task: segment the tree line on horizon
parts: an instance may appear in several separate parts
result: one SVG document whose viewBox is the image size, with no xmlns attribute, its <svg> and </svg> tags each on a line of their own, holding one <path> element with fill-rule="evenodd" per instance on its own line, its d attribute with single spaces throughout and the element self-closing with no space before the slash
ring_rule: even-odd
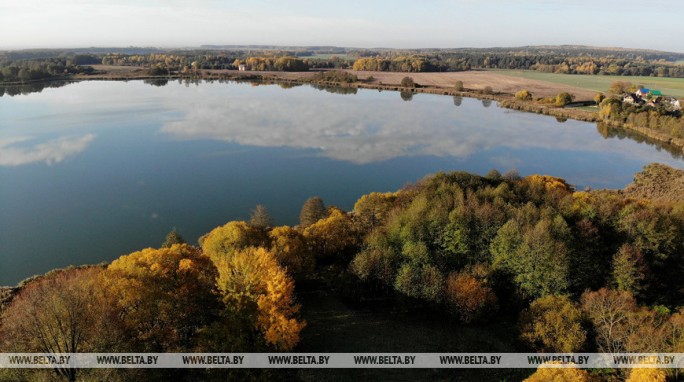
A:
<svg viewBox="0 0 684 382">
<path fill-rule="evenodd" d="M 201 70 L 218 69 L 237 69 L 240 64 L 252 59 L 252 70 L 305 71 L 311 69 L 344 69 L 407 72 L 439 72 L 484 69 L 511 69 L 532 70 L 551 73 L 623 76 L 644 76 L 684 78 L 683 54 L 650 51 L 606 49 L 587 47 L 525 47 L 518 48 L 462 49 L 328 49 L 318 50 L 296 49 L 232 49 L 228 50 L 212 49 L 182 50 L 120 49 L 87 49 L 74 52 L 55 50 L 38 50 L 7 52 L 0 52 L 0 82 L 26 82 L 44 79 L 63 78 L 71 74 L 89 71 L 87 65 L 94 64 L 140 66 L 154 71 L 153 75 L 167 75 L 172 72 L 188 74 Z M 320 55 L 319 52 L 334 52 Z"/>
</svg>

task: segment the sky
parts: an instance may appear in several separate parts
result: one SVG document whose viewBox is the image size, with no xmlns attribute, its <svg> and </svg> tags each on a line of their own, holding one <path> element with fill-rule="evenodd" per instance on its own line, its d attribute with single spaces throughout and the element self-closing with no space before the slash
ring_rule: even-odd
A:
<svg viewBox="0 0 684 382">
<path fill-rule="evenodd" d="M 205 44 L 226 45 L 250 45 L 255 44 L 296 46 L 329 45 L 348 47 L 430 48 L 497 47 L 568 44 L 649 49 L 684 52 L 684 9 L 679 0 L 608 0 L 487 0 L 248 0 L 244 1 L 194 0 L 0 0 L 0 49 L 104 47 L 194 47 Z"/>
</svg>

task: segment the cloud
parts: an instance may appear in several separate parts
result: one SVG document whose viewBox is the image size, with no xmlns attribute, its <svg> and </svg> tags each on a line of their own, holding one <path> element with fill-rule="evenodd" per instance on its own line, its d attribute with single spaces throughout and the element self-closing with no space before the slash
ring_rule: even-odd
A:
<svg viewBox="0 0 684 382">
<path fill-rule="evenodd" d="M 28 137 L 17 137 L 0 140 L 0 166 L 16 166 L 39 162 L 44 162 L 50 165 L 61 162 L 67 158 L 83 151 L 95 137 L 92 133 L 79 137 L 64 137 L 27 147 L 20 145 L 21 143 L 30 142 L 32 138 Z"/>
</svg>

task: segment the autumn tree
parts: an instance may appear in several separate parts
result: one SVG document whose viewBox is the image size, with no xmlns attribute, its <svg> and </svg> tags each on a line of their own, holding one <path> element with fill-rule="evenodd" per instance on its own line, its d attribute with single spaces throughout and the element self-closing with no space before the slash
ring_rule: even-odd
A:
<svg viewBox="0 0 684 382">
<path fill-rule="evenodd" d="M 627 204 L 620 212 L 618 224 L 619 229 L 631 238 L 631 244 L 637 249 L 642 252 L 645 258 L 649 260 L 649 265 L 653 271 L 657 270 L 666 275 L 672 270 L 665 266 L 683 250 L 681 238 L 684 233 L 684 228 L 682 223 L 665 209 L 657 206 L 651 206 L 638 203 Z M 678 274 L 668 281 L 678 282 Z"/>
<path fill-rule="evenodd" d="M 356 229 L 354 224 L 348 214 L 341 210 L 334 207 L 330 209 L 329 216 L 319 220 L 313 224 L 309 225 L 304 231 L 304 236 L 309 244 L 311 250 L 317 258 L 333 260 L 339 260 L 344 259 L 353 253 L 360 243 L 360 236 Z"/>
<path fill-rule="evenodd" d="M 606 98 L 604 93 L 599 92 L 597 93 L 596 93 L 593 99 L 596 103 L 597 105 L 599 104 Z"/>
<path fill-rule="evenodd" d="M 630 82 L 620 81 L 616 81 L 612 83 L 610 87 L 609 92 L 614 95 L 621 95 L 630 92 L 633 86 Z"/>
<path fill-rule="evenodd" d="M 101 287 L 99 276 L 103 268 L 97 267 L 88 267 L 53 271 L 25 285 L 2 314 L 0 332 L 0 351 L 9 352 L 63 353 L 123 351 L 124 336 L 105 289 Z M 75 382 L 79 370 L 59 367 L 53 370 L 61 378 Z"/>
<path fill-rule="evenodd" d="M 590 382 L 590 377 L 588 372 L 584 370 L 571 367 L 548 367 L 540 366 L 536 372 L 522 382 Z"/>
<path fill-rule="evenodd" d="M 663 330 L 665 341 L 661 349 L 665 349 L 669 352 L 680 353 L 684 350 L 684 314 L 680 311 L 671 315 L 667 321 L 663 325 Z"/>
<path fill-rule="evenodd" d="M 315 265 L 315 260 L 308 246 L 303 234 L 297 230 L 288 226 L 280 226 L 272 229 L 268 234 L 271 244 L 270 251 L 274 256 L 282 267 L 295 276 L 300 276 L 312 271 Z"/>
<path fill-rule="evenodd" d="M 315 196 L 306 200 L 301 209 L 300 214 L 300 227 L 305 228 L 313 224 L 326 216 L 326 209 L 323 200 L 319 196 Z"/>
<path fill-rule="evenodd" d="M 391 286 L 394 282 L 398 257 L 392 250 L 388 244 L 388 240 L 384 234 L 378 231 L 372 231 L 365 239 L 366 248 L 356 255 L 350 264 L 350 271 L 362 280 L 368 282 L 379 282 L 385 286 Z"/>
<path fill-rule="evenodd" d="M 242 250 L 237 250 L 230 256 L 220 258 L 217 262 L 217 266 L 219 274 L 217 284 L 221 292 L 222 299 L 230 313 L 241 316 L 253 317 L 252 326 L 261 333 L 265 342 L 282 351 L 291 350 L 299 341 L 299 334 L 305 325 L 304 321 L 298 321 L 295 317 L 300 308 L 294 301 L 294 282 L 279 265 L 273 254 L 263 248 L 250 247 Z"/>
<path fill-rule="evenodd" d="M 364 195 L 358 199 L 354 206 L 354 218 L 359 224 L 361 229 L 368 231 L 374 227 L 384 223 L 397 198 L 396 193 L 383 193 L 374 192 Z"/>
<path fill-rule="evenodd" d="M 643 255 L 639 249 L 629 244 L 624 244 L 613 257 L 611 270 L 612 282 L 615 288 L 619 291 L 626 291 L 636 296 L 644 290 L 644 283 L 646 276 L 646 266 Z"/>
<path fill-rule="evenodd" d="M 103 273 L 103 284 L 116 298 L 115 304 L 124 323 L 131 336 L 147 351 L 180 351 L 192 348 L 197 331 L 214 320 L 219 308 L 219 302 L 215 292 L 216 269 L 212 261 L 197 248 L 184 244 L 175 244 L 168 248 L 155 249 L 149 248 L 119 258 L 111 263 Z"/>
<path fill-rule="evenodd" d="M 415 88 L 416 86 L 416 85 L 412 77 L 403 77 L 400 83 L 400 86 L 407 88 Z"/>
<path fill-rule="evenodd" d="M 402 265 L 397 273 L 394 286 L 396 290 L 408 296 L 432 302 L 442 302 L 444 295 L 444 275 L 433 265 L 414 263 L 410 262 Z"/>
<path fill-rule="evenodd" d="M 455 90 L 459 91 L 463 91 L 464 89 L 464 82 L 459 80 L 455 82 L 454 85 Z"/>
<path fill-rule="evenodd" d="M 223 226 L 215 228 L 207 234 L 200 238 L 200 243 L 203 253 L 211 258 L 214 262 L 223 257 L 229 256 L 237 250 L 243 249 L 251 246 L 256 247 L 264 245 L 267 240 L 264 232 L 243 221 L 231 221 Z"/>
<path fill-rule="evenodd" d="M 274 69 L 280 71 L 309 71 L 309 66 L 306 62 L 299 58 L 293 57 L 278 57 L 273 64 Z"/>
<path fill-rule="evenodd" d="M 584 293 L 581 298 L 581 306 L 583 311 L 587 316 L 593 325 L 596 335 L 596 341 L 600 352 L 614 353 L 625 352 L 628 339 L 634 328 L 630 324 L 630 318 L 637 309 L 636 301 L 630 292 L 622 291 L 615 291 L 604 288 L 597 291 Z"/>
<path fill-rule="evenodd" d="M 572 102 L 574 98 L 574 96 L 566 92 L 561 92 L 556 96 L 555 101 L 555 105 L 561 107 L 566 105 Z"/>
<path fill-rule="evenodd" d="M 667 375 L 663 369 L 651 368 L 633 368 L 629 373 L 628 377 L 625 382 L 665 382 L 667 378 Z"/>
<path fill-rule="evenodd" d="M 491 169 L 485 176 L 485 178 L 497 181 L 501 179 L 502 179 L 502 175 L 498 170 L 494 169 Z"/>
<path fill-rule="evenodd" d="M 515 93 L 515 98 L 519 100 L 528 101 L 532 100 L 532 94 L 527 90 L 521 90 Z"/>
<path fill-rule="evenodd" d="M 176 231 L 176 229 L 171 230 L 166 236 L 165 240 L 160 247 L 165 248 L 170 248 L 172 245 L 177 244 L 186 244 L 186 242 L 182 236 Z"/>
<path fill-rule="evenodd" d="M 496 311 L 497 307 L 497 298 L 491 288 L 487 286 L 484 282 L 475 277 L 464 272 L 458 273 L 453 272 L 449 275 L 446 282 L 446 292 L 445 290 L 446 301 L 456 316 L 465 323 L 475 322 L 487 314 Z"/>
<path fill-rule="evenodd" d="M 522 313 L 520 318 L 521 338 L 538 350 L 545 352 L 570 353 L 579 351 L 586 340 L 586 334 L 581 325 L 582 313 L 567 296 L 548 295 L 534 300 L 528 309 Z"/>
<path fill-rule="evenodd" d="M 255 208 L 251 213 L 250 218 L 250 226 L 260 229 L 267 229 L 273 225 L 273 220 L 267 209 L 264 205 L 259 204 Z"/>
</svg>

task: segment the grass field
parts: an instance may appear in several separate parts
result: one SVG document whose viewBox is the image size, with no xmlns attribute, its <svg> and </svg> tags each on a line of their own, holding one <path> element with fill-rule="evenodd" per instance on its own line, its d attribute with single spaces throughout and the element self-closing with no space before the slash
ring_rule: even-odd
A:
<svg viewBox="0 0 684 382">
<path fill-rule="evenodd" d="M 624 81 L 643 86 L 650 89 L 656 89 L 661 90 L 664 94 L 680 98 L 684 98 L 684 78 L 666 78 L 654 77 L 620 76 L 576 75 L 545 73 L 529 70 L 493 70 L 493 72 L 503 75 L 521 78 L 544 81 L 576 87 L 599 92 L 605 92 L 609 89 L 611 84 L 616 81 Z"/>
<path fill-rule="evenodd" d="M 331 291 L 331 287 L 324 282 L 309 281 L 299 292 L 303 318 L 307 321 L 300 344 L 295 351 L 302 352 L 352 353 L 357 352 L 377 353 L 496 352 L 514 352 L 521 351 L 517 342 L 515 325 L 502 323 L 480 326 L 469 326 L 458 324 L 439 315 L 403 308 L 401 304 L 384 302 L 367 303 L 363 306 L 348 303 Z M 508 369 L 300 369 L 294 379 L 302 381 L 476 381 L 521 381 L 535 370 L 523 369 L 516 370 Z"/>
</svg>

